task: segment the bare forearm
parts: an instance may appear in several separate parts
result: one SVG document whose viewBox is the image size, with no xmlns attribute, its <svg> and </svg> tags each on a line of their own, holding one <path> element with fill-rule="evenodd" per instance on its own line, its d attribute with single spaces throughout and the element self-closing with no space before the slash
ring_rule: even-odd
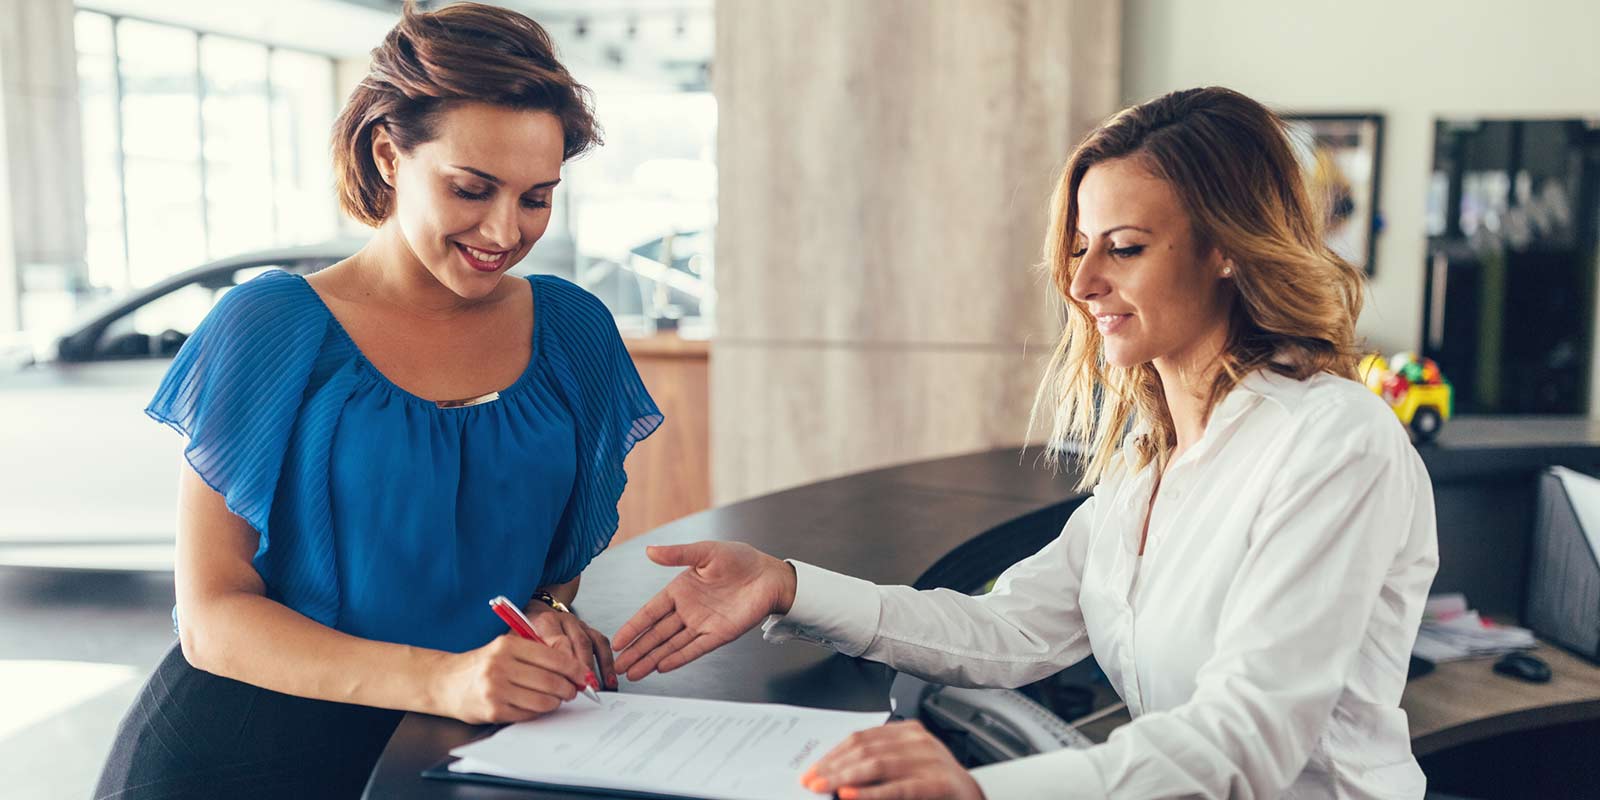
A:
<svg viewBox="0 0 1600 800">
<path fill-rule="evenodd" d="M 441 651 L 358 638 L 326 627 L 260 594 L 232 592 L 211 597 L 202 609 L 180 609 L 185 653 L 197 668 L 287 694 L 331 701 L 438 714 L 445 712 L 435 686 L 450 654 Z"/>
</svg>

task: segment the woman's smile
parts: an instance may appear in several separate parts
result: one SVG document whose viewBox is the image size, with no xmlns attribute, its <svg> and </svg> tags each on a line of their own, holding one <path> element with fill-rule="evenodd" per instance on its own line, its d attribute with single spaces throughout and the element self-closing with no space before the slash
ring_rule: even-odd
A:
<svg viewBox="0 0 1600 800">
<path fill-rule="evenodd" d="M 506 262 L 511 251 L 496 251 L 480 250 L 455 241 L 455 246 L 470 267 L 481 272 L 491 272 L 500 269 Z"/>
<path fill-rule="evenodd" d="M 1115 335 L 1133 315 L 1129 313 L 1098 313 L 1094 316 L 1099 332 L 1103 335 Z"/>
</svg>

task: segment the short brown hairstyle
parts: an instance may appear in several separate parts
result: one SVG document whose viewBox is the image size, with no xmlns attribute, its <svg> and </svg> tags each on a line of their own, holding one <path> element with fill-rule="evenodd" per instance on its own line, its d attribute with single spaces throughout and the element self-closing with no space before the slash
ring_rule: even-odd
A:
<svg viewBox="0 0 1600 800">
<path fill-rule="evenodd" d="M 519 109 L 548 111 L 559 118 L 564 132 L 564 159 L 572 158 L 601 143 L 600 129 L 593 115 L 591 94 L 557 60 L 551 39 L 540 25 L 518 12 L 468 1 L 429 12 L 418 11 L 411 0 L 406 0 L 401 19 L 372 53 L 370 72 L 352 93 L 333 128 L 332 147 L 338 193 L 342 208 L 355 219 L 377 228 L 393 210 L 393 189 L 382 178 L 372 157 L 372 131 L 382 124 L 402 153 L 436 138 L 439 117 L 456 104 L 475 101 Z"/>
</svg>

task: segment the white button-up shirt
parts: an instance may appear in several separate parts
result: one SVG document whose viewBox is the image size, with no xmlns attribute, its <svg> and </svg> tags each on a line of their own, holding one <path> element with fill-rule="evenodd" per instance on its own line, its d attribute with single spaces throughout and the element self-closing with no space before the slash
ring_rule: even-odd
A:
<svg viewBox="0 0 1600 800">
<path fill-rule="evenodd" d="M 1438 561 L 1431 481 L 1402 427 L 1383 402 L 1359 383 L 1324 374 L 1299 382 L 1263 370 L 1248 377 L 1218 404 L 1202 437 L 1168 467 L 1152 508 L 1155 468 L 1112 470 L 1073 514 L 1058 539 L 1006 571 L 986 596 L 876 585 L 797 562 L 798 587 L 792 610 L 764 626 L 768 640 L 810 640 L 932 680 L 952 685 L 1014 687 L 1036 681 L 1093 654 L 1135 718 L 1098 747 L 1053 752 L 977 769 L 973 773 L 988 798 L 1422 798 L 1426 781 L 1412 754 L 1406 716 L 1398 706 L 1421 613 Z M 1137 550 L 1148 508 L 1149 532 L 1143 556 Z"/>
</svg>

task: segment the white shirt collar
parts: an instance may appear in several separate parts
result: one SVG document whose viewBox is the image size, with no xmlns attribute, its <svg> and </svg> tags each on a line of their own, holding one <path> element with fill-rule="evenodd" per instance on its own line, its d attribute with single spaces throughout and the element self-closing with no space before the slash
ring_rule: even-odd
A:
<svg viewBox="0 0 1600 800">
<path fill-rule="evenodd" d="M 1265 400 L 1273 402 L 1290 414 L 1303 402 L 1309 382 L 1278 374 L 1269 367 L 1262 367 L 1248 374 L 1214 406 L 1201 438 L 1190 452 L 1208 450 L 1211 442 L 1223 435 L 1260 401 Z M 1141 419 L 1133 425 L 1123 439 L 1123 453 L 1128 456 L 1137 438 L 1150 432 L 1150 424 Z M 1287 360 L 1281 356 L 1275 356 L 1272 363 L 1289 364 Z"/>
</svg>

